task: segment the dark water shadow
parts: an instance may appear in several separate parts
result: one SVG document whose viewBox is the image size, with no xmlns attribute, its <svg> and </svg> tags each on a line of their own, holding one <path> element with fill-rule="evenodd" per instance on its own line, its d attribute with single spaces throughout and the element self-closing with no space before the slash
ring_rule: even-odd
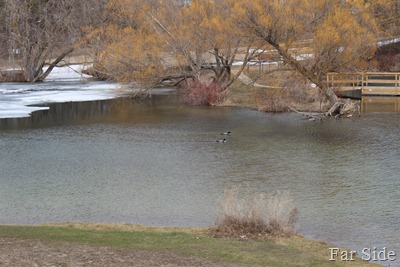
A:
<svg viewBox="0 0 400 267">
<path fill-rule="evenodd" d="M 10 118 L 0 119 L 0 130 L 12 130 L 49 127 L 55 126 L 94 123 L 98 122 L 105 123 L 122 123 L 148 121 L 148 118 L 152 113 L 157 112 L 161 120 L 164 113 L 163 110 L 171 107 L 172 105 L 176 107 L 179 106 L 175 95 L 153 95 L 151 98 L 139 99 L 129 97 L 106 100 L 59 103 L 53 103 L 42 105 L 50 108 L 47 110 L 42 110 L 33 112 L 30 117 L 22 118 Z"/>
</svg>

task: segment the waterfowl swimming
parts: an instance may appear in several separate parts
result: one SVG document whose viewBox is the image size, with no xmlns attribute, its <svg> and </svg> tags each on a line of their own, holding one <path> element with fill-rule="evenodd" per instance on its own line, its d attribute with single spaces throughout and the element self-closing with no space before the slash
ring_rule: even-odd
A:
<svg viewBox="0 0 400 267">
<path fill-rule="evenodd" d="M 216 142 L 222 143 L 226 143 L 226 139 L 224 138 L 216 141 Z"/>
<path fill-rule="evenodd" d="M 221 135 L 228 135 L 228 136 L 232 133 L 229 131 L 227 132 L 221 133 Z"/>
</svg>

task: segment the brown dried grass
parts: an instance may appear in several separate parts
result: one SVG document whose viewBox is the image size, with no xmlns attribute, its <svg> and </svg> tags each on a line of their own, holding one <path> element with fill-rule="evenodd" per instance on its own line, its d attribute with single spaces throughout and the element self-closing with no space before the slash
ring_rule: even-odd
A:
<svg viewBox="0 0 400 267">
<path fill-rule="evenodd" d="M 220 85 L 216 83 L 209 83 L 198 81 L 192 82 L 185 82 L 181 84 L 179 88 L 179 92 L 180 100 L 185 103 L 191 105 L 205 105 L 207 106 L 219 104 L 224 102 L 226 98 L 226 93 L 222 90 Z"/>
<path fill-rule="evenodd" d="M 240 198 L 240 187 L 235 186 L 225 191 L 223 198 L 220 202 L 219 215 L 216 228 L 212 231 L 215 237 L 237 237 L 242 239 L 267 236 L 280 237 L 289 237 L 296 233 L 294 226 L 297 219 L 298 212 L 296 207 L 293 204 L 289 192 L 278 192 L 269 197 L 267 203 L 266 195 L 262 193 L 250 195 L 245 198 Z"/>
<path fill-rule="evenodd" d="M 288 105 L 292 107 L 306 106 L 310 106 L 310 104 L 319 103 L 321 102 L 322 97 L 317 87 L 312 87 L 310 82 L 297 73 L 290 71 L 278 71 L 264 76 L 258 81 L 262 84 L 276 86 L 276 89 L 270 89 L 258 90 L 255 96 L 255 100 L 258 104 L 260 110 L 267 112 L 283 112 L 288 111 Z"/>
</svg>

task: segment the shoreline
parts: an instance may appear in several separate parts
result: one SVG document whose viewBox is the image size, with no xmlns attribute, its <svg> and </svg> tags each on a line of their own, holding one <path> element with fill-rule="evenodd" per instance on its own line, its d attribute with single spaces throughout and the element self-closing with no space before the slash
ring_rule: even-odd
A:
<svg viewBox="0 0 400 267">
<path fill-rule="evenodd" d="M 74 262 L 65 262 L 63 266 L 73 266 L 83 263 L 85 259 L 84 255 L 79 254 L 83 246 L 85 251 L 92 251 L 98 259 L 108 256 L 99 253 L 104 250 L 114 253 L 116 260 L 139 254 L 135 260 L 140 261 L 140 256 L 145 262 L 149 257 L 149 253 L 155 257 L 151 258 L 152 264 L 139 266 L 152 266 L 156 263 L 171 264 L 167 266 L 313 266 L 342 266 L 350 263 L 338 260 L 329 262 L 329 245 L 324 242 L 308 239 L 298 235 L 287 238 L 271 238 L 267 237 L 258 239 L 216 238 L 211 236 L 208 232 L 210 227 L 199 228 L 187 227 L 159 227 L 130 224 L 114 224 L 69 222 L 63 223 L 35 225 L 0 225 L 0 247 L 16 245 L 14 252 L 0 256 L 0 262 L 7 262 L 6 257 L 17 257 L 21 260 L 28 254 L 32 244 L 42 247 L 40 252 L 36 251 L 35 256 L 37 263 L 41 264 L 41 255 L 48 255 L 54 247 L 64 258 L 71 257 Z M 380 266 L 356 259 L 350 262 L 351 266 Z M 108 266 L 126 266 L 112 264 Z M 103 266 L 101 265 L 91 264 L 90 266 Z"/>
<path fill-rule="evenodd" d="M 231 105 L 228 107 L 244 108 L 249 109 L 260 110 L 256 108 L 243 105 Z M 149 227 L 143 227 L 146 229 L 138 230 L 131 230 L 134 231 L 145 231 L 145 232 L 149 231 L 150 228 L 165 228 L 163 227 L 153 227 L 147 226 Z M 53 225 L 49 224 L 51 225 L 36 225 L 40 227 L 46 226 L 49 226 L 60 227 L 60 225 Z M 175 232 L 178 231 L 179 227 L 171 230 Z M 125 230 L 119 229 L 115 229 L 114 230 L 119 231 L 123 231 Z M 101 100 L 92 100 L 95 101 L 103 101 Z M 319 241 L 313 240 L 313 241 L 317 242 L 321 242 Z M 223 105 L 219 107 L 224 107 L 224 105 Z M 122 97 L 120 98 L 124 98 L 126 97 Z M 118 98 L 114 98 L 112 99 L 116 99 Z M 62 103 L 66 103 L 68 102 L 64 102 Z M 109 229 L 107 230 L 111 230 L 113 229 Z M 103 229 L 106 230 L 108 229 Z M 78 102 L 80 102 L 79 100 Z M 27 226 L 29 226 L 28 224 Z M 89 230 L 88 228 L 87 230 Z M 310 240 L 312 240 L 311 238 Z"/>
</svg>

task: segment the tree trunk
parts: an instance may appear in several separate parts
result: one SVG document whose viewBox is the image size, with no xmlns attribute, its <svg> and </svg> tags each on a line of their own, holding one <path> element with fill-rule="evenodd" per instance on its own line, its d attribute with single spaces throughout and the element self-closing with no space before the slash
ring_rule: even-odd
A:
<svg viewBox="0 0 400 267">
<path fill-rule="evenodd" d="M 70 47 L 72 48 L 70 48 L 60 55 L 50 64 L 45 72 L 41 74 L 36 77 L 35 78 L 32 82 L 41 81 L 43 81 L 51 72 L 58 63 L 62 61 L 65 57 L 66 56 L 72 52 L 73 52 L 74 48 Z"/>
<path fill-rule="evenodd" d="M 338 98 L 334 92 L 315 74 L 309 70 L 305 67 L 289 53 L 283 49 L 278 43 L 274 41 L 269 38 L 264 38 L 265 42 L 266 41 L 276 49 L 279 54 L 284 60 L 287 63 L 291 66 L 303 76 L 316 85 L 326 97 L 329 101 L 331 106 L 335 105 L 338 101 Z"/>
</svg>

